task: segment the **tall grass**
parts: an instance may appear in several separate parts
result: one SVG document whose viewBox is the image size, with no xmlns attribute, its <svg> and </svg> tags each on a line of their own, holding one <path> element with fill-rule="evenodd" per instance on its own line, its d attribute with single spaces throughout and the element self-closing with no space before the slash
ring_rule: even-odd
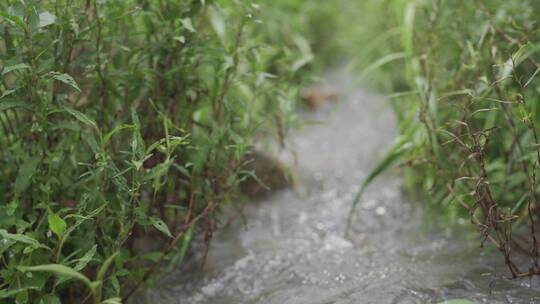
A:
<svg viewBox="0 0 540 304">
<path fill-rule="evenodd" d="M 393 148 L 400 154 L 392 156 L 392 164 L 401 164 L 410 167 L 405 173 L 409 189 L 420 189 L 425 199 L 444 213 L 469 217 L 482 236 L 482 245 L 487 242 L 499 250 L 514 277 L 540 274 L 537 231 L 540 213 L 538 206 L 539 187 L 537 177 L 540 162 L 538 94 L 540 90 L 539 72 L 540 68 L 540 34 L 536 17 L 540 11 L 540 4 L 536 1 L 409 1 L 385 1 L 401 13 L 399 35 L 390 45 L 405 56 L 403 60 L 383 67 L 379 75 L 395 71 L 405 85 L 396 97 L 394 104 L 400 122 L 402 138 L 397 145 L 407 144 L 408 149 Z M 518 251 L 530 257 L 530 266 L 522 267 L 514 260 Z M 393 53 L 378 46 L 372 53 L 382 57 Z M 390 20 L 396 20 L 396 13 L 383 13 Z"/>
<path fill-rule="evenodd" d="M 127 299 L 161 270 L 181 263 L 196 233 L 208 242 L 224 208 L 234 208 L 239 200 L 238 184 L 253 173 L 244 170 L 246 155 L 254 137 L 263 131 L 277 138 L 283 136 L 292 121 L 300 71 L 309 64 L 313 56 L 310 43 L 298 32 L 281 21 L 279 8 L 242 1 L 222 1 L 128 0 L 124 1 L 6 0 L 0 3 L 0 145 L 0 303 L 37 303 L 118 303 Z"/>
</svg>

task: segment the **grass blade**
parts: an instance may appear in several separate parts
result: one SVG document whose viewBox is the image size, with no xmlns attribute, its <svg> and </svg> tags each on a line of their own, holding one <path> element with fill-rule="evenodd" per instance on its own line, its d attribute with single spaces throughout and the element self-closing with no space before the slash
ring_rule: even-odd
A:
<svg viewBox="0 0 540 304">
<path fill-rule="evenodd" d="M 356 207 L 366 189 L 379 175 L 393 167 L 412 146 L 412 143 L 404 138 L 405 137 L 400 137 L 394 146 L 376 166 L 368 175 L 362 184 L 354 199 L 348 216 L 346 228 L 345 232 L 348 233 L 351 225 Z"/>
</svg>

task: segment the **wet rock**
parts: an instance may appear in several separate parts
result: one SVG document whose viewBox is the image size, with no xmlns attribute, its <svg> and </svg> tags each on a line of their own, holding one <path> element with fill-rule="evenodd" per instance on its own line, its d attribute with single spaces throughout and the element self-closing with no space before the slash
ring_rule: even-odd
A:
<svg viewBox="0 0 540 304">
<path fill-rule="evenodd" d="M 328 103 L 337 101 L 338 95 L 335 89 L 329 87 L 319 86 L 314 86 L 312 87 L 308 87 L 303 90 L 300 95 L 303 102 L 306 105 L 312 110 L 315 110 Z"/>
<path fill-rule="evenodd" d="M 294 177 L 292 171 L 288 168 L 276 158 L 256 150 L 252 150 L 249 154 L 244 157 L 244 163 L 246 164 L 243 170 L 254 173 L 246 178 L 240 185 L 240 189 L 243 194 L 251 198 L 260 198 L 276 190 L 284 189 L 294 185 Z"/>
</svg>

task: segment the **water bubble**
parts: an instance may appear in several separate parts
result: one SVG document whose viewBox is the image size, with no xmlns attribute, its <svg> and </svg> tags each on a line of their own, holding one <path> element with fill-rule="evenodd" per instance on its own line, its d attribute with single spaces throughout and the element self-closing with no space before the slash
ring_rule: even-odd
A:
<svg viewBox="0 0 540 304">
<path fill-rule="evenodd" d="M 380 216 L 384 215 L 386 212 L 386 208 L 382 206 L 380 206 L 376 208 L 375 213 Z"/>
</svg>

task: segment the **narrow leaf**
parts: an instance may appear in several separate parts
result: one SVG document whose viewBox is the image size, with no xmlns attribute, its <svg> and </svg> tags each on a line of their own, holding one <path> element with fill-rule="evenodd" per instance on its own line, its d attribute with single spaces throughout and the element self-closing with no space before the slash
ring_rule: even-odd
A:
<svg viewBox="0 0 540 304">
<path fill-rule="evenodd" d="M 23 102 L 19 101 L 15 101 L 11 98 L 8 98 L 1 102 L 0 103 L 0 112 L 10 109 L 20 107 L 28 108 L 28 105 Z"/>
<path fill-rule="evenodd" d="M 225 40 L 226 29 L 225 22 L 222 13 L 215 8 L 213 6 L 209 11 L 210 22 L 214 31 L 219 37 L 220 39 Z"/>
<path fill-rule="evenodd" d="M 8 232 L 4 229 L 0 229 L 0 236 L 4 239 L 11 240 L 22 243 L 30 245 L 36 248 L 41 247 L 39 248 L 44 248 L 49 249 L 48 247 L 38 242 L 38 241 L 31 237 L 21 234 L 12 234 Z"/>
<path fill-rule="evenodd" d="M 97 281 L 102 282 L 105 277 L 105 275 L 110 266 L 110 265 L 114 260 L 118 254 L 118 252 L 116 252 L 105 260 L 103 264 L 101 266 L 98 272 L 97 277 Z"/>
<path fill-rule="evenodd" d="M 40 157 L 31 157 L 26 160 L 20 168 L 16 180 L 14 189 L 16 193 L 21 194 L 27 189 L 30 184 L 31 180 L 37 169 L 40 161 Z"/>
<path fill-rule="evenodd" d="M 191 32 L 196 32 L 196 31 L 190 18 L 185 18 L 181 20 L 181 22 L 184 28 Z"/>
<path fill-rule="evenodd" d="M 80 271 L 84 269 L 94 256 L 97 250 L 97 245 L 95 245 L 80 259 L 79 260 L 74 268 L 75 270 Z"/>
<path fill-rule="evenodd" d="M 4 67 L 4 68 L 2 71 L 2 75 L 4 75 L 10 72 L 23 69 L 29 69 L 30 67 L 29 65 L 22 63 L 18 64 L 17 64 L 9 66 Z"/>
<path fill-rule="evenodd" d="M 160 219 L 155 217 L 151 217 L 150 220 L 153 226 L 161 232 L 168 236 L 172 238 L 172 235 L 167 225 Z"/>
<path fill-rule="evenodd" d="M 24 272 L 49 272 L 61 277 L 68 277 L 76 279 L 82 282 L 90 288 L 94 293 L 95 289 L 95 285 L 84 275 L 78 272 L 72 268 L 64 265 L 58 264 L 44 264 L 46 265 L 31 266 L 29 267 L 19 266 L 18 269 Z"/>
<path fill-rule="evenodd" d="M 407 140 L 405 138 L 401 137 L 394 146 L 386 155 L 375 167 L 368 175 L 361 185 L 360 189 L 355 197 L 349 212 L 346 229 L 347 232 L 350 227 L 355 210 L 355 209 L 363 194 L 368 185 L 376 178 L 382 173 L 391 168 L 405 153 L 412 148 L 412 144 Z"/>
<path fill-rule="evenodd" d="M 0 290 L 0 299 L 9 298 L 14 296 L 21 292 L 26 291 L 30 289 L 35 290 L 39 289 L 35 287 L 22 287 L 24 288 L 12 289 L 13 290 L 4 289 Z"/>
<path fill-rule="evenodd" d="M 97 129 L 97 125 L 94 120 L 91 119 L 87 116 L 81 112 L 69 107 L 66 106 L 62 108 L 78 120 L 84 124 L 89 125 Z"/>
<path fill-rule="evenodd" d="M 122 304 L 121 299 L 121 298 L 114 297 L 116 298 L 110 298 L 105 300 L 100 303 L 104 304 Z"/>
<path fill-rule="evenodd" d="M 64 74 L 56 72 L 50 72 L 48 75 L 52 78 L 59 81 L 64 83 L 70 86 L 80 92 L 81 92 L 81 90 L 76 82 L 73 78 L 73 77 L 68 74 Z"/>
</svg>

